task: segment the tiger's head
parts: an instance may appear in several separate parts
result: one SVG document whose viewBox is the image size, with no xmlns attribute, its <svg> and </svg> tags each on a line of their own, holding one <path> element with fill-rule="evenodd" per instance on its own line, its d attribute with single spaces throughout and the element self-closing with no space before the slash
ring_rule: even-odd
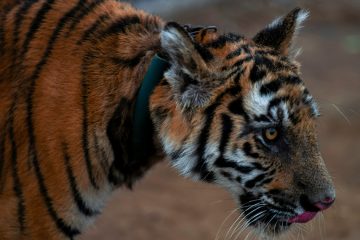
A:
<svg viewBox="0 0 360 240">
<path fill-rule="evenodd" d="M 218 184 L 228 189 L 238 202 L 239 206 L 250 225 L 269 234 L 283 232 L 293 223 L 310 221 L 318 212 L 330 207 L 336 197 L 333 184 L 320 153 L 316 135 L 316 119 L 319 114 L 316 104 L 299 75 L 299 64 L 295 61 L 291 48 L 294 36 L 307 16 L 307 12 L 297 8 L 285 16 L 277 19 L 250 39 L 234 34 L 219 34 L 214 28 L 205 28 L 192 35 L 177 23 L 167 23 L 160 35 L 161 46 L 171 65 L 162 82 L 155 89 L 150 100 L 151 117 L 163 149 L 173 165 L 184 175 L 196 179 Z"/>
</svg>

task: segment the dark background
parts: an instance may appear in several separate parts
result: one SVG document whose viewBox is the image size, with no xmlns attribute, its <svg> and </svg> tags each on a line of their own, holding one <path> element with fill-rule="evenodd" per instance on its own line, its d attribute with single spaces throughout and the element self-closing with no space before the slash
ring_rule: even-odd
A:
<svg viewBox="0 0 360 240">
<path fill-rule="evenodd" d="M 270 0 L 221 1 L 199 0 L 195 1 L 185 0 L 162 0 L 156 1 L 144 0 L 142 1 L 130 1 L 136 6 L 163 17 L 167 20 L 175 20 L 181 23 L 216 25 L 221 32 L 233 31 L 250 37 L 276 17 L 285 14 L 296 6 L 308 9 L 311 15 L 301 32 L 297 42 L 303 49 L 302 55 L 298 58 L 302 64 L 302 78 L 319 103 L 322 114 L 318 122 L 321 148 L 324 158 L 336 184 L 337 198 L 335 205 L 326 212 L 309 223 L 295 228 L 292 235 L 283 236 L 283 239 L 339 239 L 356 240 L 360 239 L 360 34 L 360 0 L 312 0 L 306 1 Z M 215 239 L 217 233 L 220 229 L 220 238 L 223 239 L 236 216 L 230 217 L 221 229 L 220 225 L 229 213 L 236 207 L 229 194 L 217 187 L 206 184 L 192 182 L 181 177 L 171 168 L 166 161 L 154 167 L 135 187 L 134 191 L 119 190 L 114 193 L 103 214 L 81 239 L 162 240 L 202 240 Z M 245 239 L 246 231 L 239 239 Z M 254 235 L 247 239 L 257 239 Z M 297 228 L 303 229 L 301 234 Z"/>
</svg>

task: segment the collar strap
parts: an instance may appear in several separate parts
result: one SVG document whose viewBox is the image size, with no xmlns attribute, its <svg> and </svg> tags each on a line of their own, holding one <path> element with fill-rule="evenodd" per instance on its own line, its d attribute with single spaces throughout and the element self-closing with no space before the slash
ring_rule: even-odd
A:
<svg viewBox="0 0 360 240">
<path fill-rule="evenodd" d="M 156 55 L 152 59 L 139 90 L 138 95 L 136 99 L 134 112 L 133 119 L 133 126 L 131 148 L 131 158 L 136 160 L 140 160 L 149 157 L 152 147 L 152 141 L 153 127 L 150 116 L 149 102 L 150 96 L 155 88 L 159 83 L 163 77 L 164 73 L 170 66 L 168 62 L 162 58 Z"/>
</svg>

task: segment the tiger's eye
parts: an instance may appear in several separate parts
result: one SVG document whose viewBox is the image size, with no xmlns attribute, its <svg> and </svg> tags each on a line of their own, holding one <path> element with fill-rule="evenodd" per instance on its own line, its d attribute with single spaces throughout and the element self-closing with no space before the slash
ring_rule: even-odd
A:
<svg viewBox="0 0 360 240">
<path fill-rule="evenodd" d="M 273 127 L 265 129 L 264 136 L 266 139 L 266 140 L 270 141 L 274 141 L 278 136 L 278 130 L 276 128 Z"/>
</svg>

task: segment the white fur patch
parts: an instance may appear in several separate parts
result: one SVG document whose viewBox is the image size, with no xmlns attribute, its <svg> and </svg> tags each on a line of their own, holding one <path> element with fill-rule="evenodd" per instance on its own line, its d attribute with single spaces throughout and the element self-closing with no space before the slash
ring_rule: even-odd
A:
<svg viewBox="0 0 360 240">
<path fill-rule="evenodd" d="M 160 35 L 161 45 L 168 52 L 170 56 L 172 55 L 177 56 L 180 52 L 182 56 L 183 55 L 191 54 L 191 49 L 189 49 L 188 42 L 186 38 L 185 40 L 183 34 L 173 27 L 170 27 L 163 30 Z"/>
<path fill-rule="evenodd" d="M 296 17 L 296 20 L 295 33 L 301 28 L 303 23 L 309 16 L 309 12 L 305 10 L 301 9 L 298 13 Z M 282 24 L 285 17 L 286 16 L 281 16 L 283 17 L 279 17 L 272 21 L 268 26 L 268 28 L 272 29 L 277 27 Z"/>
<path fill-rule="evenodd" d="M 254 85 L 252 89 L 246 97 L 245 96 L 244 102 L 244 106 L 248 111 L 252 115 L 257 115 L 266 114 L 267 112 L 267 108 L 269 103 L 273 98 L 273 94 L 263 95 L 260 94 L 261 82 L 261 80 Z"/>
<path fill-rule="evenodd" d="M 283 21 L 283 17 L 279 17 L 277 18 L 270 23 L 267 28 L 273 29 L 274 28 L 275 28 L 280 25 Z"/>
<path fill-rule="evenodd" d="M 174 28 L 170 28 L 166 30 L 163 30 L 160 35 L 161 42 L 163 47 L 171 47 L 175 45 L 181 45 L 185 47 L 184 43 L 183 45 L 182 37 L 181 33 Z"/>
<path fill-rule="evenodd" d="M 192 171 L 195 166 L 196 161 L 196 157 L 194 153 L 195 149 L 194 144 L 192 143 L 185 143 L 183 147 L 182 146 L 183 151 L 180 158 L 171 160 L 172 166 L 176 168 L 180 173 L 182 175 L 187 177 L 191 177 L 193 176 L 193 172 Z M 164 151 L 169 155 L 176 149 L 174 144 L 171 139 L 163 135 L 162 139 L 162 143 Z"/>
<path fill-rule="evenodd" d="M 301 28 L 303 23 L 309 16 L 309 12 L 305 10 L 301 9 L 298 14 L 296 20 L 296 30 L 300 29 Z"/>
<path fill-rule="evenodd" d="M 308 95 L 306 98 L 306 101 L 309 101 L 310 103 L 311 108 L 316 117 L 320 116 L 320 112 L 317 104 L 314 100 L 312 96 Z"/>
</svg>

